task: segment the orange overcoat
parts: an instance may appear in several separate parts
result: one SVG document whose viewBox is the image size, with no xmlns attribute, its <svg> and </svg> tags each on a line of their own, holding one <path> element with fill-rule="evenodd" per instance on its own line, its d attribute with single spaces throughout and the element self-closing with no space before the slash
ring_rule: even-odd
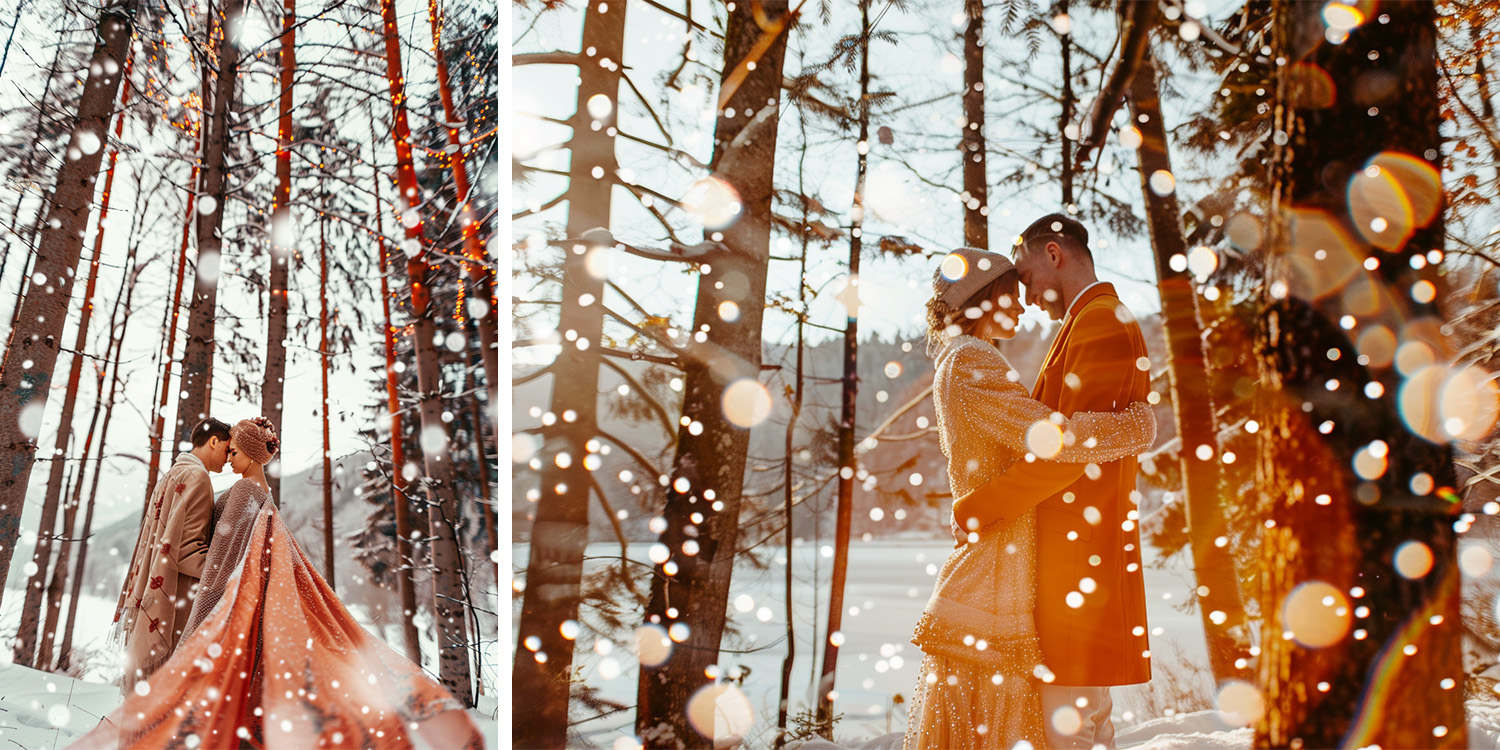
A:
<svg viewBox="0 0 1500 750">
<path fill-rule="evenodd" d="M 976 518 L 981 527 L 1018 516 L 1037 506 L 1037 587 L 1035 619 L 1043 655 L 1056 685 L 1107 686 L 1146 683 L 1151 677 L 1136 486 L 1137 458 L 1131 457 L 1099 465 L 1068 464 L 1043 461 L 1021 462 L 954 503 L 957 519 Z M 1109 283 L 1088 288 L 1073 305 L 1048 355 L 1032 396 L 1067 417 L 1079 411 L 1117 411 L 1148 397 L 1150 364 L 1139 326 Z"/>
</svg>

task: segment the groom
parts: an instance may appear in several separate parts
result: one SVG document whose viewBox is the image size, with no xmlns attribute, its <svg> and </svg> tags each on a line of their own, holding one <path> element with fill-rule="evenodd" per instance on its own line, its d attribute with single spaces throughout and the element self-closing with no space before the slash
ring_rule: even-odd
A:
<svg viewBox="0 0 1500 750">
<path fill-rule="evenodd" d="M 1048 744 L 1055 748 L 1115 747 L 1109 686 L 1147 683 L 1151 676 L 1136 490 L 1137 461 L 1134 457 L 1099 465 L 1066 464 L 1044 461 L 1022 462 L 954 503 L 954 519 L 972 529 L 1019 517 L 1034 505 L 1037 509 L 1037 566 L 1036 625 L 1049 676 L 1040 690 Z M 1085 226 L 1069 216 L 1051 213 L 1034 222 L 1019 237 L 1014 258 L 1028 303 L 1041 307 L 1063 326 L 1052 345 L 1032 396 L 1067 417 L 1079 411 L 1118 411 L 1148 396 L 1150 365 L 1139 327 L 1110 284 L 1097 280 Z"/>
<path fill-rule="evenodd" d="M 122 685 L 127 689 L 150 676 L 172 653 L 186 624 L 209 549 L 214 501 L 209 472 L 221 472 L 227 458 L 231 436 L 228 424 L 210 417 L 201 421 L 191 432 L 192 451 L 181 454 L 157 483 L 148 502 L 136 548 L 115 615 L 125 638 L 125 670 Z"/>
</svg>

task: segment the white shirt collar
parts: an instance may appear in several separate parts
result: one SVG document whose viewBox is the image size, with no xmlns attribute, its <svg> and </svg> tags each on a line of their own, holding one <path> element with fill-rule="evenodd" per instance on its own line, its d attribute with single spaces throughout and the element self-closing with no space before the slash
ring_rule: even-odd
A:
<svg viewBox="0 0 1500 750">
<path fill-rule="evenodd" d="M 1079 300 L 1092 288 L 1107 283 L 1103 281 L 1095 281 L 1078 292 L 1069 304 L 1062 323 L 1066 324 L 1071 317 L 1074 308 Z"/>
</svg>

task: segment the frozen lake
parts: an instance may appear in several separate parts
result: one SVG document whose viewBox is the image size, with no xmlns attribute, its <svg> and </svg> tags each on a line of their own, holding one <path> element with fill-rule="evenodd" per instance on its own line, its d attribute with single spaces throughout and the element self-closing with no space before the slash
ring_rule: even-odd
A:
<svg viewBox="0 0 1500 750">
<path fill-rule="evenodd" d="M 852 747 L 869 738 L 905 729 L 905 707 L 892 708 L 893 697 L 910 695 L 922 654 L 908 639 L 952 544 L 923 541 L 854 542 L 851 546 L 839 662 L 835 685 L 838 694 L 835 711 L 844 715 L 834 735 L 840 743 Z M 768 548 L 772 567 L 762 571 L 744 563 L 737 566 L 730 594 L 730 613 L 742 633 L 725 639 L 720 665 L 726 672 L 737 666 L 750 669 L 742 687 L 754 710 L 755 726 L 746 736 L 750 746 L 768 746 L 774 730 L 785 635 L 785 547 Z M 793 666 L 790 715 L 814 705 L 815 668 L 821 664 L 821 650 L 813 649 L 813 639 L 824 637 L 833 548 L 805 543 L 792 546 L 797 656 Z M 1174 659 L 1202 665 L 1207 686 L 1206 649 L 1197 613 L 1180 611 L 1172 605 L 1186 600 L 1192 587 L 1188 570 L 1153 570 L 1150 545 L 1146 545 L 1148 617 L 1153 631 L 1152 646 L 1157 675 Z M 633 644 L 627 637 L 601 648 L 586 627 L 575 660 L 586 682 L 599 690 L 601 697 L 634 705 L 638 669 Z M 616 739 L 632 736 L 634 711 L 625 711 L 579 724 L 576 728 L 598 746 L 610 748 Z M 1115 691 L 1116 721 L 1120 728 L 1158 717 L 1138 715 L 1140 703 L 1131 696 L 1139 687 Z M 586 571 L 619 561 L 619 544 L 602 543 L 589 546 Z M 523 573 L 527 561 L 528 545 L 513 545 L 513 569 Z M 639 543 L 629 548 L 630 558 L 646 562 L 649 543 Z M 512 625 L 519 619 L 521 598 L 513 598 Z"/>
</svg>

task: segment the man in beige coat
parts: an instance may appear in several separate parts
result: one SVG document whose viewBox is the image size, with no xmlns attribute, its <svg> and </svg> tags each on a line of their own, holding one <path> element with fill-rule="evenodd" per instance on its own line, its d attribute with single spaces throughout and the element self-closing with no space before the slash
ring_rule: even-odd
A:
<svg viewBox="0 0 1500 750">
<path fill-rule="evenodd" d="M 206 417 L 191 432 L 192 451 L 180 455 L 155 486 L 142 521 L 141 531 L 114 618 L 124 642 L 125 668 L 122 683 L 128 690 L 138 681 L 148 678 L 173 652 L 185 626 L 208 552 L 213 525 L 214 498 L 209 473 L 223 470 L 231 438 L 228 424 Z"/>
</svg>

